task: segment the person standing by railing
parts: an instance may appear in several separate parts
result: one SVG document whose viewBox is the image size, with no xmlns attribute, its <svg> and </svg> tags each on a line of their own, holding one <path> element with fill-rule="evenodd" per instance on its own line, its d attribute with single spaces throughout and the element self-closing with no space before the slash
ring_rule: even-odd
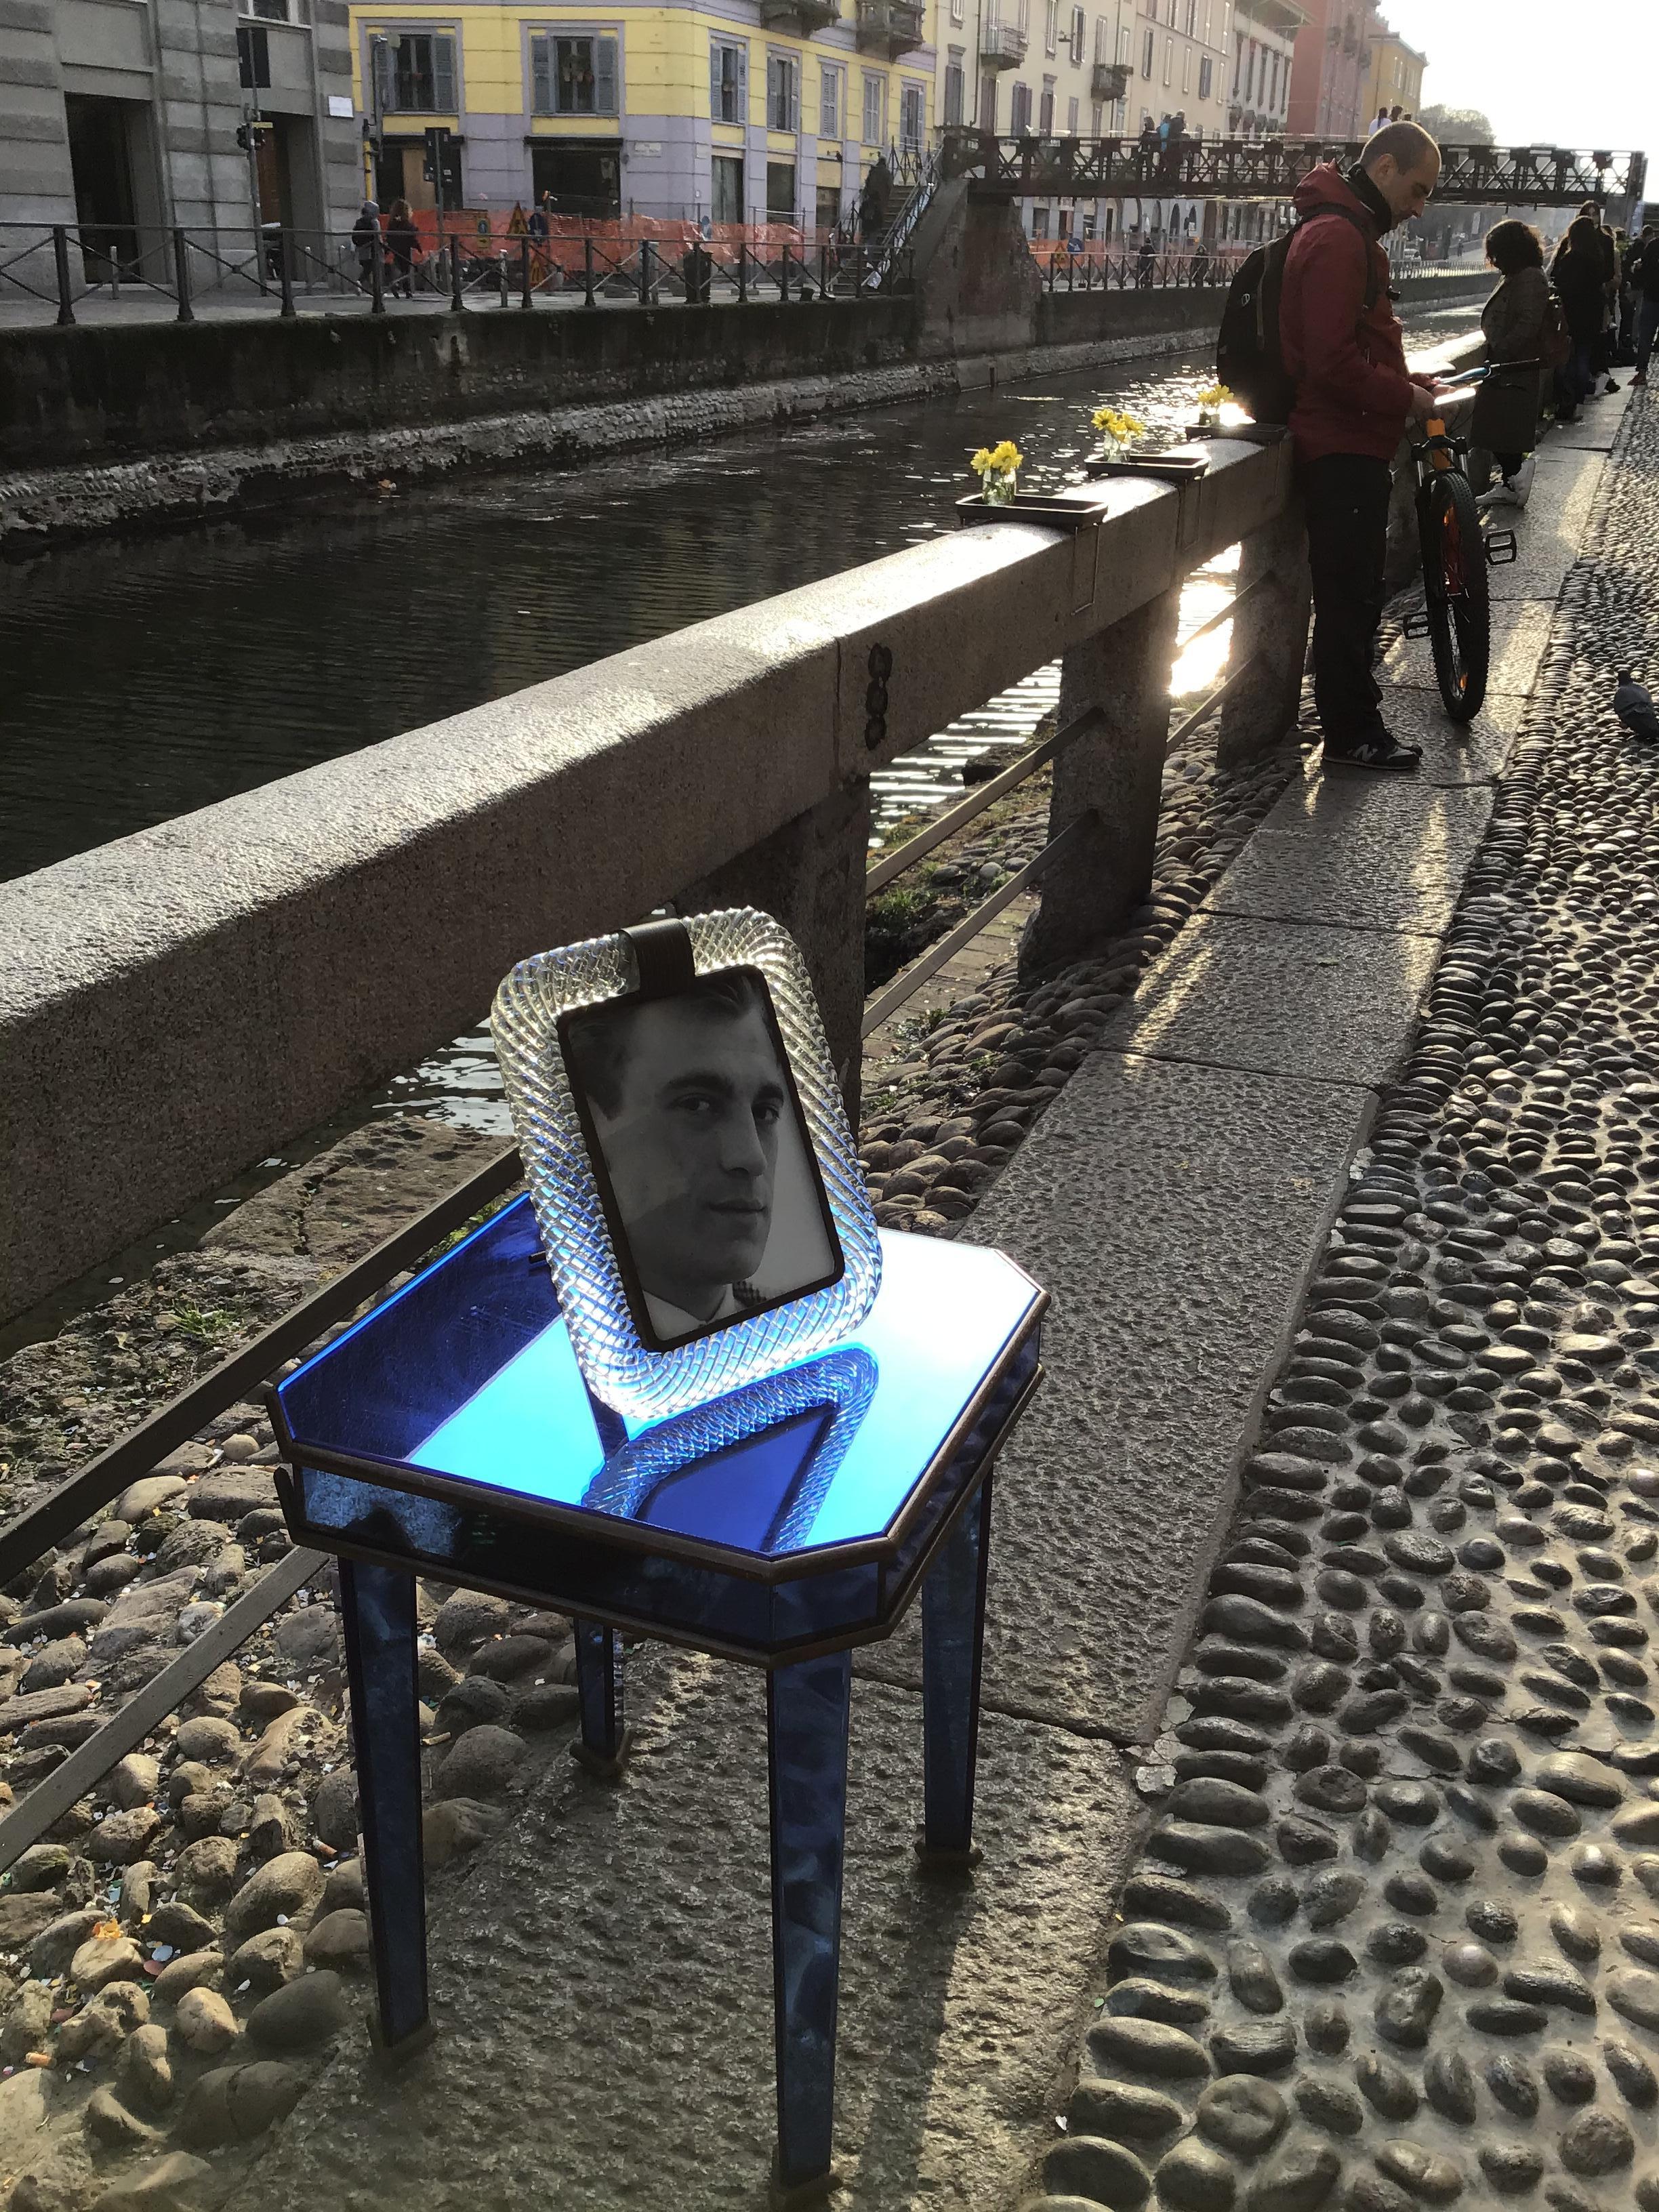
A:
<svg viewBox="0 0 1659 2212">
<path fill-rule="evenodd" d="M 407 199 L 399 198 L 392 204 L 386 232 L 386 245 L 392 265 L 392 292 L 412 301 L 412 268 L 419 250 L 419 237 Z"/>
<path fill-rule="evenodd" d="M 1382 609 L 1393 459 L 1410 420 L 1425 421 L 1434 410 L 1432 380 L 1413 377 L 1407 368 L 1401 326 L 1389 301 L 1389 264 L 1381 240 L 1396 224 L 1422 213 L 1439 177 L 1439 147 L 1421 126 L 1401 123 L 1375 134 L 1348 172 L 1323 162 L 1304 177 L 1294 197 L 1300 220 L 1285 262 L 1279 315 L 1283 363 L 1296 387 L 1289 419 L 1305 505 L 1315 608 L 1313 648 L 1315 699 L 1327 761 L 1372 769 L 1416 769 L 1422 749 L 1397 741 L 1382 721 L 1372 660 Z"/>
<path fill-rule="evenodd" d="M 1552 266 L 1552 283 L 1559 300 L 1572 344 L 1572 355 L 1558 374 L 1557 420 L 1566 423 L 1575 420 L 1579 404 L 1596 393 L 1595 349 L 1603 331 L 1606 315 L 1606 256 L 1601 229 L 1592 216 L 1581 214 L 1571 225 Z"/>
<path fill-rule="evenodd" d="M 1634 325 L 1636 374 L 1632 380 L 1633 387 L 1648 386 L 1648 367 L 1659 331 L 1659 223 L 1646 222 L 1626 265 L 1635 301 Z"/>
<path fill-rule="evenodd" d="M 1481 322 L 1492 371 L 1477 392 L 1470 432 L 1472 446 L 1491 453 L 1499 472 L 1499 482 L 1480 495 L 1482 507 L 1507 503 L 1524 507 L 1531 488 L 1540 382 L 1540 363 L 1547 353 L 1551 295 L 1543 270 L 1543 245 L 1535 228 L 1516 219 L 1498 222 L 1486 236 L 1486 258 L 1502 279 L 1483 308 Z M 1525 363 L 1526 367 L 1504 370 L 1504 363 Z"/>
<path fill-rule="evenodd" d="M 380 229 L 378 204 L 371 199 L 365 199 L 351 234 L 358 265 L 360 287 L 366 293 L 372 291 L 374 260 L 380 246 Z"/>
</svg>

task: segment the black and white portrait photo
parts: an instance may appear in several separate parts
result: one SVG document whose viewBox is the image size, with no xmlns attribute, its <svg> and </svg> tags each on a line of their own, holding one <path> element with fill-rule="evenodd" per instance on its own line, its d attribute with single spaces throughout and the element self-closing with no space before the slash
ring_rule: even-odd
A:
<svg viewBox="0 0 1659 2212">
<path fill-rule="evenodd" d="M 735 968 L 711 973 L 667 995 L 624 998 L 563 1015 L 558 1024 L 564 1056 L 636 1326 L 646 1343 L 664 1350 L 839 1279 L 844 1264 L 763 978 L 756 969 Z"/>
</svg>

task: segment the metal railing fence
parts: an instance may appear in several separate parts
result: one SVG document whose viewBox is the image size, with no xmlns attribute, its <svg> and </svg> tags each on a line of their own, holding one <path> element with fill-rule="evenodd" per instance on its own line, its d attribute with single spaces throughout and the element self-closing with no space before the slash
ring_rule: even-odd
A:
<svg viewBox="0 0 1659 2212">
<path fill-rule="evenodd" d="M 325 313 L 349 300 L 380 316 L 399 300 L 466 308 L 632 303 L 650 307 L 723 302 L 838 301 L 906 291 L 914 281 L 913 253 L 848 240 L 834 230 L 799 234 L 800 243 L 714 235 L 680 244 L 649 233 L 574 236 L 481 234 L 459 224 L 412 236 L 268 228 L 240 243 L 222 233 L 153 229 L 0 224 L 0 303 L 9 293 L 55 309 L 58 324 L 72 326 L 88 298 L 138 296 L 170 302 L 178 322 L 194 322 L 198 308 L 266 302 L 284 319 L 319 304 Z"/>
</svg>

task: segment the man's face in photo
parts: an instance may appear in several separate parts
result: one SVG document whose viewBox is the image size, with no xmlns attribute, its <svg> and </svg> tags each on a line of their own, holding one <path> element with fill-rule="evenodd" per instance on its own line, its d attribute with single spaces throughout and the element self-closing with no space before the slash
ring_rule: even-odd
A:
<svg viewBox="0 0 1659 2212">
<path fill-rule="evenodd" d="M 757 1005 L 735 1012 L 717 1003 L 672 998 L 645 1002 L 629 1019 L 613 1100 L 592 1099 L 596 1124 L 640 1279 L 647 1293 L 703 1321 L 713 1317 L 732 1283 L 745 1279 L 762 1261 L 770 1231 L 780 1121 L 791 1107 L 771 1033 Z"/>
</svg>

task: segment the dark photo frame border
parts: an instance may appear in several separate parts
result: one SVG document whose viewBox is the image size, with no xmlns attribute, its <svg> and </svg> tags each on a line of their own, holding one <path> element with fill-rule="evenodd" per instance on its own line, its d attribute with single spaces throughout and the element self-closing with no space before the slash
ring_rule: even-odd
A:
<svg viewBox="0 0 1659 2212">
<path fill-rule="evenodd" d="M 553 1027 L 617 1273 L 627 1299 L 630 1320 L 644 1347 L 657 1353 L 678 1351 L 721 1334 L 741 1322 L 787 1306 L 840 1283 L 847 1273 L 846 1255 L 767 977 L 760 968 L 746 962 L 696 973 L 691 965 L 690 944 L 680 925 L 665 921 L 622 933 L 634 945 L 641 977 L 640 988 L 557 1012 Z M 742 975 L 757 988 L 763 1018 L 784 1077 L 799 1140 L 806 1160 L 823 1231 L 835 1264 L 829 1272 L 684 1334 L 665 1339 L 655 1328 L 618 1205 L 603 1145 L 570 1043 L 571 1027 L 659 1000 L 671 1000 L 714 975 Z"/>
</svg>

